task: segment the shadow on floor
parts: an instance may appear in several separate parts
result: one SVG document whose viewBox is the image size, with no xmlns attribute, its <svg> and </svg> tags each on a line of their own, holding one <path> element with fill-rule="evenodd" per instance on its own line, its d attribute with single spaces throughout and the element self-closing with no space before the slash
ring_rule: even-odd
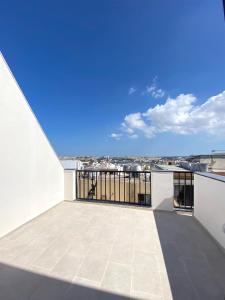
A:
<svg viewBox="0 0 225 300">
<path fill-rule="evenodd" d="M 96 288 L 92 288 L 84 285 L 80 285 L 73 283 L 68 282 L 58 279 L 46 276 L 42 274 L 20 269 L 16 267 L 0 263 L 0 299 L 3 300 L 61 300 L 74 300 L 85 299 L 90 300 L 105 299 L 126 300 L 131 298 L 124 296 L 104 291 Z"/>
<path fill-rule="evenodd" d="M 174 213 L 154 211 L 154 215 L 160 241 L 172 294 L 174 300 L 184 300 L 188 299 L 193 300 L 225 300 L 225 257 L 223 252 L 209 235 L 197 222 L 192 216 L 185 215 L 181 215 Z"/>
</svg>

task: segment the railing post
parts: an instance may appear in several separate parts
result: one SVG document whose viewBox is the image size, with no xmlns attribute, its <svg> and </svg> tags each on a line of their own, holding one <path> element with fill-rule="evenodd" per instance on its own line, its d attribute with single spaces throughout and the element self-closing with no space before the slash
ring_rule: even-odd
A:
<svg viewBox="0 0 225 300">
<path fill-rule="evenodd" d="M 151 173 L 151 190 L 152 204 L 152 208 L 156 210 L 162 210 L 171 211 L 175 208 L 173 207 L 174 191 L 173 172 L 163 171 L 154 171 L 152 172 Z"/>
</svg>

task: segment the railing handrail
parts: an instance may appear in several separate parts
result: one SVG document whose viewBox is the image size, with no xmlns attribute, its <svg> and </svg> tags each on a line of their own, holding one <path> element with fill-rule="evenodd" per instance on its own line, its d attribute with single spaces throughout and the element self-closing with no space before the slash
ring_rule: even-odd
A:
<svg viewBox="0 0 225 300">
<path fill-rule="evenodd" d="M 75 171 L 84 172 L 110 172 L 114 173 L 113 172 L 117 173 L 121 172 L 119 173 L 151 173 L 151 171 L 135 171 L 127 170 L 129 171 L 124 171 L 105 169 L 99 170 L 93 169 L 85 170 L 87 169 L 83 169 L 81 170 L 77 170 Z"/>
<path fill-rule="evenodd" d="M 198 174 L 198 172 L 189 171 L 189 170 L 180 171 L 164 170 L 160 170 L 138 171 L 132 170 L 134 171 L 128 170 L 124 171 L 105 169 L 83 169 L 77 170 L 79 169 L 74 169 L 75 171 L 84 172 L 113 172 L 120 173 L 118 172 L 124 173 L 122 172 L 130 173 L 128 172 L 135 173 L 151 173 L 156 172 L 160 173 L 164 172 L 173 173 L 194 173 Z"/>
</svg>

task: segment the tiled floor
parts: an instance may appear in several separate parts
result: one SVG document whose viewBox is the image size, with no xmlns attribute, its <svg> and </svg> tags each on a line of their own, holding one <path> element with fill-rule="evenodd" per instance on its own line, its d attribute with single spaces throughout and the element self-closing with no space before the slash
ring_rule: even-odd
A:
<svg viewBox="0 0 225 300">
<path fill-rule="evenodd" d="M 225 257 L 205 231 L 189 216 L 178 215 L 174 213 L 154 212 L 148 209 L 144 209 L 98 204 L 64 202 L 0 240 L 0 299 L 9 300 L 33 300 L 58 299 L 62 300 L 83 299 L 153 299 L 162 300 L 173 299 L 177 300 L 190 299 L 224 299 L 225 293 Z"/>
</svg>

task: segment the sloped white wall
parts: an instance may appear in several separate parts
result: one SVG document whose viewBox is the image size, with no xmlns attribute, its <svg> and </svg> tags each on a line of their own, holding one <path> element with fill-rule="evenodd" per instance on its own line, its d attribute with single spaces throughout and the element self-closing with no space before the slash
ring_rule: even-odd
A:
<svg viewBox="0 0 225 300">
<path fill-rule="evenodd" d="M 64 171 L 54 151 L 48 141 L 24 96 L 9 69 L 3 57 L 0 52 L 0 237 L 4 235 L 50 208 L 64 199 Z"/>
</svg>

